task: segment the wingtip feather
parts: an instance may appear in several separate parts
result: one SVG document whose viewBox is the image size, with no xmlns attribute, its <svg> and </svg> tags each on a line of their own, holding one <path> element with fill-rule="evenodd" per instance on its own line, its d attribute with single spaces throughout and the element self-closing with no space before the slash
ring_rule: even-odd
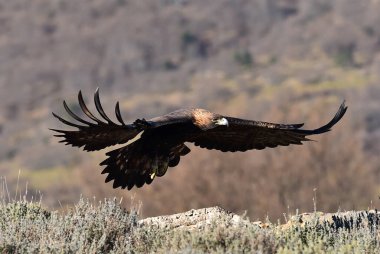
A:
<svg viewBox="0 0 380 254">
<path fill-rule="evenodd" d="M 104 119 L 110 124 L 115 124 L 106 114 L 101 104 L 100 100 L 99 91 L 99 87 L 98 87 L 95 92 L 94 96 L 94 100 L 96 108 L 98 112 L 101 116 Z"/>
<path fill-rule="evenodd" d="M 92 114 L 87 107 L 85 103 L 83 98 L 82 93 L 83 92 L 79 91 L 78 96 L 78 100 L 80 107 L 85 114 L 91 119 L 99 124 L 106 124 L 102 121 L 101 121 Z"/>
<path fill-rule="evenodd" d="M 115 113 L 118 121 L 124 126 L 125 126 L 125 123 L 123 119 L 122 118 L 120 110 L 119 102 L 118 100 L 115 106 Z"/>
<path fill-rule="evenodd" d="M 331 120 L 325 125 L 319 128 L 312 130 L 297 130 L 297 132 L 306 135 L 310 135 L 321 134 L 330 131 L 332 127 L 340 121 L 345 114 L 348 108 L 345 104 L 345 99 L 341 104 L 337 112 Z"/>
<path fill-rule="evenodd" d="M 70 122 L 59 116 L 53 112 L 52 111 L 53 116 L 57 118 L 58 120 L 67 125 L 80 129 L 84 128 L 85 126 L 80 125 Z"/>
</svg>

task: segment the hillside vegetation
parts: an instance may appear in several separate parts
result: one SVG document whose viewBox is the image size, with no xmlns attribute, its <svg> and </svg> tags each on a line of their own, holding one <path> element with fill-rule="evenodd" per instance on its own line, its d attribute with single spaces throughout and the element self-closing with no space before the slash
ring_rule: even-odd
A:
<svg viewBox="0 0 380 254">
<path fill-rule="evenodd" d="M 308 223 L 299 222 L 285 227 L 267 222 L 265 228 L 252 224 L 231 225 L 228 219 L 223 217 L 211 221 L 202 228 L 189 229 L 189 228 L 168 229 L 139 225 L 137 212 L 133 210 L 129 211 L 122 209 L 116 200 L 106 200 L 98 203 L 81 200 L 75 206 L 64 214 L 44 210 L 39 203 L 23 201 L 7 203 L 2 202 L 0 206 L 0 252 L 5 253 L 141 253 L 277 253 L 375 253 L 380 247 L 377 218 L 373 216 L 372 221 L 358 217 L 355 213 L 342 220 L 349 223 L 331 227 L 329 223 L 319 221 L 318 213 L 314 214 L 315 218 Z"/>
<path fill-rule="evenodd" d="M 117 196 L 129 200 L 131 196 L 142 201 L 141 217 L 172 213 L 218 205 L 236 213 L 247 211 L 247 216 L 253 219 L 268 217 L 273 220 L 282 219 L 283 212 L 299 210 L 304 212 L 313 210 L 312 198 L 316 195 L 319 209 L 326 212 L 339 210 L 364 209 L 370 206 L 378 206 L 380 164 L 377 157 L 380 151 L 380 89 L 379 85 L 380 61 L 380 2 L 372 0 L 348 1 L 312 0 L 308 1 L 288 0 L 153 0 L 136 1 L 120 0 L 55 0 L 0 0 L 0 176 L 6 177 L 10 191 L 28 186 L 28 197 L 41 193 L 46 206 L 52 209 L 73 205 L 79 196 L 103 198 Z M 231 154 L 208 151 L 191 146 L 192 152 L 181 160 L 180 165 L 142 189 L 136 189 L 130 192 L 112 189 L 111 185 L 103 184 L 105 178 L 98 163 L 105 159 L 104 151 L 90 154 L 60 144 L 48 129 L 62 127 L 51 115 L 51 111 L 64 115 L 62 103 L 63 98 L 79 114 L 76 96 L 80 89 L 92 110 L 92 94 L 99 85 L 105 110 L 110 116 L 118 100 L 124 118 L 129 121 L 161 115 L 175 109 L 185 107 L 201 107 L 227 115 L 265 121 L 290 123 L 306 122 L 305 128 L 317 127 L 330 120 L 344 98 L 349 108 L 347 114 L 330 133 L 312 138 L 318 141 L 299 146 Z"/>
</svg>

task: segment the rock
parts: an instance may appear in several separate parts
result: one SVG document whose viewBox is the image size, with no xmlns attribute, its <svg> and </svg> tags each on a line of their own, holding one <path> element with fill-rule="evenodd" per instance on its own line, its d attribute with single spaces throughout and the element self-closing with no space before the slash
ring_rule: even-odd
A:
<svg viewBox="0 0 380 254">
<path fill-rule="evenodd" d="M 266 223 L 259 221 L 251 222 L 243 217 L 216 206 L 217 207 L 198 209 L 172 215 L 154 217 L 143 219 L 138 221 L 138 225 L 170 230 L 173 229 L 187 229 L 191 230 L 198 229 L 202 229 L 219 221 L 223 221 L 224 222 L 219 224 L 227 225 L 229 227 L 241 227 L 256 226 L 262 228 L 267 228 L 275 225 Z M 316 213 L 305 213 L 294 216 L 286 223 L 278 226 L 281 230 L 289 230 L 292 226 L 321 225 L 332 227 L 337 229 L 342 228 L 350 230 L 355 227 L 372 227 L 380 225 L 380 213 L 376 210 L 370 210 L 368 211 L 352 211 L 332 213 L 314 212 Z"/>
<path fill-rule="evenodd" d="M 293 225 L 298 224 L 305 225 L 313 223 L 316 224 L 326 224 L 331 227 L 338 229 L 339 228 L 350 229 L 361 226 L 367 227 L 380 226 L 380 213 L 376 210 L 370 210 L 368 211 L 351 211 L 332 213 L 324 213 L 320 212 L 310 213 L 305 213 L 298 215 L 294 216 L 285 224 L 280 226 L 285 230 Z"/>
<path fill-rule="evenodd" d="M 151 226 L 160 228 L 165 229 L 186 228 L 193 229 L 202 229 L 207 225 L 211 225 L 214 221 L 219 220 L 224 220 L 228 225 L 235 226 L 247 226 L 251 224 L 248 220 L 244 219 L 240 216 L 226 210 L 217 206 L 215 207 L 199 209 L 195 210 L 193 209 L 189 211 L 172 215 L 147 218 L 139 221 L 138 224 L 141 226 Z"/>
</svg>

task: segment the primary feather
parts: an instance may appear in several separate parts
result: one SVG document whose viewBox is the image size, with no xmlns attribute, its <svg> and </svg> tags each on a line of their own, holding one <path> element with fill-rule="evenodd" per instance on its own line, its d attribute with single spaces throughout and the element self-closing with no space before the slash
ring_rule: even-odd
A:
<svg viewBox="0 0 380 254">
<path fill-rule="evenodd" d="M 120 187 L 130 189 L 134 187 L 141 187 L 145 184 L 150 184 L 156 176 L 160 177 L 164 175 L 169 167 L 176 167 L 180 161 L 180 157 L 188 154 L 191 150 L 183 143 L 191 142 L 200 147 L 210 149 L 215 149 L 225 152 L 245 151 L 253 149 L 261 150 L 268 147 L 285 146 L 292 144 L 300 145 L 304 141 L 308 141 L 307 136 L 328 132 L 344 115 L 347 108 L 343 102 L 333 119 L 325 125 L 319 128 L 311 130 L 300 129 L 304 124 L 279 124 L 241 119 L 213 113 L 203 109 L 181 109 L 162 116 L 156 117 L 149 120 L 138 119 L 131 124 L 126 124 L 122 118 L 118 101 L 115 107 L 115 114 L 119 123 L 113 122 L 104 111 L 99 98 L 99 90 L 97 89 L 94 96 L 95 107 L 101 118 L 96 117 L 86 106 L 81 91 L 78 95 L 78 99 L 81 110 L 89 119 L 83 119 L 72 111 L 64 100 L 63 105 L 69 116 L 79 123 L 69 121 L 53 113 L 54 117 L 63 123 L 77 129 L 69 131 L 65 130 L 51 129 L 58 133 L 54 136 L 62 138 L 61 142 L 78 147 L 82 147 L 86 151 L 94 151 L 118 144 L 133 142 L 125 146 L 107 153 L 108 158 L 101 163 L 104 168 L 101 174 L 107 174 L 106 182 L 113 181 L 113 188 Z M 139 133 L 143 134 L 137 139 Z"/>
</svg>

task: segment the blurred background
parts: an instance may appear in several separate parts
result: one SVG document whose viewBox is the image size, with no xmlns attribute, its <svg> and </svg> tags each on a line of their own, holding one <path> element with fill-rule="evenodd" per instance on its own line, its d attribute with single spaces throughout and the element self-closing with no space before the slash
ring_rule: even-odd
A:
<svg viewBox="0 0 380 254">
<path fill-rule="evenodd" d="M 273 220 L 283 217 L 283 213 L 308 212 L 313 210 L 316 201 L 317 210 L 327 212 L 378 207 L 380 164 L 378 157 L 380 149 L 380 1 L 376 0 L 186 0 L 146 0 L 142 1 L 122 0 L 33 0 L 0 0 L 0 175 L 7 184 L 2 183 L 2 195 L 13 197 L 26 192 L 28 197 L 42 198 L 43 205 L 52 209 L 61 209 L 76 203 L 81 196 L 100 199 L 107 197 L 123 197 L 127 207 L 131 199 L 142 204 L 141 212 L 143 217 L 173 213 L 217 205 L 237 213 L 246 212 L 252 220 L 268 217 Z M 349 107 L 347 114 L 332 132 L 313 138 L 319 142 L 310 142 L 305 145 L 239 153 L 225 153 L 204 150 L 190 145 L 192 152 L 182 159 L 178 167 L 169 169 L 165 176 L 157 179 L 149 186 L 131 191 L 113 190 L 111 184 L 105 184 L 99 163 L 105 159 L 104 152 L 88 153 L 60 144 L 48 129 L 64 127 L 50 115 L 52 111 L 65 116 L 62 104 L 63 98 L 78 113 L 77 93 L 81 89 L 91 109 L 95 109 L 92 97 L 96 87 L 100 87 L 103 106 L 112 117 L 115 101 L 120 101 L 122 115 L 128 122 L 140 117 L 150 118 L 182 107 L 202 107 L 218 113 L 251 119 L 284 123 L 306 122 L 306 128 L 318 127 L 330 120 L 345 98 Z"/>
</svg>

